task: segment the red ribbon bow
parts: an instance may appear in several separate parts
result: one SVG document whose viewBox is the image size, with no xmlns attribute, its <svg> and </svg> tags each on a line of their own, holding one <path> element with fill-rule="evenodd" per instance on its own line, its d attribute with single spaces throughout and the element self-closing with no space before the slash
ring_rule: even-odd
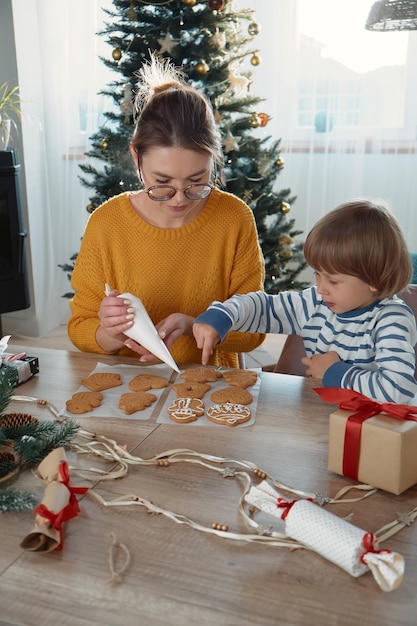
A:
<svg viewBox="0 0 417 626">
<path fill-rule="evenodd" d="M 365 550 L 364 554 L 360 557 L 360 561 L 365 565 L 368 565 L 364 559 L 365 555 L 371 553 L 377 554 L 384 553 L 389 553 L 392 551 L 385 549 L 376 549 L 377 538 L 371 533 L 367 533 L 363 536 L 362 543 Z"/>
<path fill-rule="evenodd" d="M 417 421 L 417 407 L 392 403 L 379 403 L 358 392 L 351 390 L 336 388 L 315 388 L 314 390 L 325 402 L 339 404 L 340 409 L 344 410 L 357 411 L 347 419 L 345 432 L 343 458 L 343 475 L 358 481 L 358 471 L 362 423 L 371 417 L 383 412 L 396 419 Z"/>
<path fill-rule="evenodd" d="M 73 518 L 78 514 L 80 510 L 77 498 L 76 499 L 75 494 L 83 495 L 90 489 L 87 487 L 75 487 L 70 485 L 69 482 L 70 480 L 69 469 L 67 461 L 62 461 L 59 466 L 59 474 L 61 479 L 60 482 L 66 486 L 70 493 L 70 497 L 69 504 L 73 509 L 74 513 Z"/>
<path fill-rule="evenodd" d="M 294 504 L 295 504 L 296 500 L 292 501 L 288 501 L 283 498 L 279 497 L 277 499 L 277 508 L 283 508 L 284 510 L 281 515 L 281 520 L 285 520 L 290 510 Z"/>
<path fill-rule="evenodd" d="M 56 529 L 59 533 L 59 543 L 56 549 L 61 550 L 63 545 L 62 538 L 62 527 L 63 523 L 74 517 L 74 512 L 73 507 L 70 503 L 67 505 L 57 513 L 55 513 L 47 508 L 43 503 L 41 503 L 35 507 L 34 512 L 35 513 L 49 522 L 52 527 Z"/>
<path fill-rule="evenodd" d="M 295 503 L 299 501 L 299 500 L 288 501 L 283 498 L 279 497 L 277 499 L 277 508 L 283 508 L 284 510 L 281 516 L 281 519 L 285 521 L 292 507 Z M 306 500 L 310 501 L 314 501 L 313 500 L 312 498 L 306 498 Z"/>
<path fill-rule="evenodd" d="M 80 510 L 77 498 L 76 498 L 75 494 L 84 494 L 88 491 L 89 487 L 74 487 L 69 484 L 70 478 L 68 464 L 66 461 L 62 461 L 58 468 L 60 478 L 59 482 L 66 486 L 70 493 L 69 503 L 57 513 L 55 513 L 47 508 L 42 502 L 34 509 L 34 513 L 47 520 L 59 533 L 59 543 L 56 549 L 61 550 L 63 545 L 62 538 L 62 527 L 63 523 L 77 516 Z"/>
</svg>

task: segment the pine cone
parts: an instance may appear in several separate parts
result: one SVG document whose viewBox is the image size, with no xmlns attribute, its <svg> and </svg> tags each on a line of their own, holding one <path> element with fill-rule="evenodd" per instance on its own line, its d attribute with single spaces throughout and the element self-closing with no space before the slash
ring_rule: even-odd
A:
<svg viewBox="0 0 417 626">
<path fill-rule="evenodd" d="M 0 420 L 0 428 L 16 428 L 33 423 L 39 423 L 39 420 L 32 416 L 28 414 L 20 413 L 11 413 L 9 414 L 3 414 Z"/>
<path fill-rule="evenodd" d="M 16 459 L 14 454 L 10 452 L 1 450 L 0 453 L 0 463 L 15 463 Z"/>
</svg>

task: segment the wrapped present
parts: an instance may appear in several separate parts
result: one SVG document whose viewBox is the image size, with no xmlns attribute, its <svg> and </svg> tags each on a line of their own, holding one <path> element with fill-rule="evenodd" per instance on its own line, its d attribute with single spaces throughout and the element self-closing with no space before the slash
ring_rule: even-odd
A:
<svg viewBox="0 0 417 626">
<path fill-rule="evenodd" d="M 88 487 L 71 487 L 68 465 L 63 447 L 59 447 L 53 450 L 40 464 L 38 468 L 38 477 L 45 482 L 46 486 L 41 503 L 35 507 L 34 512 L 36 514 L 34 526 L 30 533 L 22 541 L 20 546 L 27 551 L 40 552 L 49 552 L 53 550 L 61 550 L 63 545 L 62 532 L 64 523 L 77 516 L 80 510 L 76 494 L 82 495 L 88 491 Z"/>
<path fill-rule="evenodd" d="M 417 483 L 417 407 L 392 403 L 379 403 L 357 392 L 345 389 L 323 388 L 315 390 L 324 401 L 340 405 L 338 409 L 330 415 L 329 427 L 328 470 L 398 495 Z"/>
<path fill-rule="evenodd" d="M 401 584 L 404 573 L 404 558 L 397 553 L 379 549 L 378 540 L 373 534 L 361 529 L 323 509 L 308 499 L 288 501 L 265 480 L 257 486 L 252 486 L 245 497 L 247 503 L 285 522 L 285 533 L 289 536 L 341 568 L 354 577 L 358 577 L 371 570 L 375 580 L 383 591 L 391 591 Z"/>
<path fill-rule="evenodd" d="M 6 335 L 0 339 L 0 365 L 8 365 L 15 368 L 17 372 L 17 385 L 24 382 L 39 372 L 39 362 L 37 357 L 31 356 L 27 356 L 26 353 L 21 353 L 15 354 L 6 352 L 11 335 Z"/>
</svg>

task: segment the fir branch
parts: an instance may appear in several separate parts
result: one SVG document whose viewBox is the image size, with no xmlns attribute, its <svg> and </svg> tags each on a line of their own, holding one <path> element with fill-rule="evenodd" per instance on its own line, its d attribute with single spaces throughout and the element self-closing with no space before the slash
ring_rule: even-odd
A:
<svg viewBox="0 0 417 626">
<path fill-rule="evenodd" d="M 35 498 L 32 494 L 10 487 L 0 490 L 0 513 L 14 511 L 31 510 L 35 503 Z"/>
<path fill-rule="evenodd" d="M 0 367 L 0 416 L 8 405 L 14 392 L 14 388 L 18 381 L 18 374 L 17 369 L 9 365 L 4 365 Z"/>
<path fill-rule="evenodd" d="M 68 444 L 74 437 L 80 425 L 71 420 L 62 423 L 50 422 L 45 422 L 37 424 L 31 424 L 25 427 L 17 430 L 26 432 L 15 441 L 14 450 L 19 457 L 22 465 L 31 464 L 38 464 L 54 449 Z"/>
</svg>

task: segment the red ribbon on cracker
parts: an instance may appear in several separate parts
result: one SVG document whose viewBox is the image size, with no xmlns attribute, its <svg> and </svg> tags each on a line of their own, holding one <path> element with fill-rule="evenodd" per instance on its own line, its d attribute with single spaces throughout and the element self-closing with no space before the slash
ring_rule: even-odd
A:
<svg viewBox="0 0 417 626">
<path fill-rule="evenodd" d="M 37 471 L 37 476 L 46 483 L 46 486 L 41 503 L 34 508 L 35 520 L 33 529 L 23 540 L 20 545 L 25 550 L 36 552 L 49 552 L 53 550 L 61 550 L 63 545 L 63 524 L 79 514 L 80 509 L 76 494 L 85 494 L 90 487 L 75 487 L 70 484 L 69 468 L 65 456 L 65 450 L 61 447 L 53 450 L 40 464 Z"/>
</svg>

